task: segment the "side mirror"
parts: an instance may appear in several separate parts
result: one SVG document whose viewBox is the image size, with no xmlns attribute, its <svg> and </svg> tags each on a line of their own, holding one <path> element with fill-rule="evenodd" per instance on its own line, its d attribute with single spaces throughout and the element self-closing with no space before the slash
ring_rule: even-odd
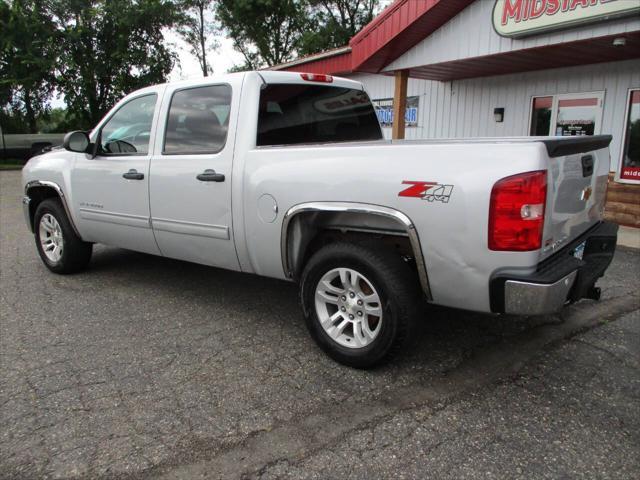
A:
<svg viewBox="0 0 640 480">
<path fill-rule="evenodd" d="M 81 153 L 86 153 L 88 149 L 90 144 L 90 140 L 86 132 L 80 131 L 73 131 L 65 135 L 62 146 L 69 151 Z"/>
</svg>

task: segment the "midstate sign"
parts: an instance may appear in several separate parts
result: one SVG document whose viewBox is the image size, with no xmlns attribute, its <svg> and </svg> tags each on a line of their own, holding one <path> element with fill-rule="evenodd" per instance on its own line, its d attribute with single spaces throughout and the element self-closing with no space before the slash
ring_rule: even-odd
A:
<svg viewBox="0 0 640 480">
<path fill-rule="evenodd" d="M 496 0 L 493 12 L 493 24 L 496 31 L 499 35 L 507 37 L 517 37 L 535 34 L 546 31 L 570 27 L 581 24 L 605 20 L 612 18 L 640 13 L 640 0 Z"/>
</svg>

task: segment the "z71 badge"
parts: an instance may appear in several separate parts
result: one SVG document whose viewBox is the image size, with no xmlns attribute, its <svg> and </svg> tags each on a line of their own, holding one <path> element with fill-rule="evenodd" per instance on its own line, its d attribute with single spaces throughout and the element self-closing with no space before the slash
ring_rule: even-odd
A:
<svg viewBox="0 0 640 480">
<path fill-rule="evenodd" d="M 454 185 L 440 184 L 433 182 L 411 181 L 403 181 L 402 185 L 412 185 L 398 193 L 398 196 L 419 198 L 431 202 L 438 201 L 444 203 L 448 203 L 450 199 Z"/>
</svg>

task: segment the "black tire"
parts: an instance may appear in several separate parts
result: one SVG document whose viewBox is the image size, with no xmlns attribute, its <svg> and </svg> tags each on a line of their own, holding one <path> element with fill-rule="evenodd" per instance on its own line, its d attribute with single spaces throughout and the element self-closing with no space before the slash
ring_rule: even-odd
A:
<svg viewBox="0 0 640 480">
<path fill-rule="evenodd" d="M 339 363 L 356 368 L 369 368 L 386 362 L 399 352 L 409 335 L 411 326 L 421 303 L 419 284 L 416 274 L 402 258 L 391 250 L 374 245 L 337 242 L 323 247 L 312 256 L 305 267 L 301 277 L 300 294 L 306 325 L 312 337 L 323 351 Z M 336 268 L 350 268 L 364 275 L 378 293 L 382 309 L 382 321 L 378 335 L 368 345 L 358 348 L 350 348 L 341 345 L 329 335 L 321 325 L 315 303 L 316 288 L 325 274 Z"/>
<path fill-rule="evenodd" d="M 83 241 L 76 234 L 59 199 L 55 198 L 50 198 L 41 202 L 36 209 L 34 220 L 34 226 L 36 246 L 39 254 L 43 262 L 48 269 L 55 273 L 64 274 L 74 273 L 85 269 L 91 259 L 92 251 L 92 244 Z M 48 214 L 53 216 L 59 225 L 62 235 L 62 255 L 58 261 L 54 261 L 48 257 L 44 250 L 41 242 L 40 225 L 43 216 Z"/>
</svg>

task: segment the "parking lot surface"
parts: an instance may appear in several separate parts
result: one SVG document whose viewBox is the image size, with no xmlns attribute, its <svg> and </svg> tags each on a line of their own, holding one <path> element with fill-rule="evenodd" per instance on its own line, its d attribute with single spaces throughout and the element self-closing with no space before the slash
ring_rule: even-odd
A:
<svg viewBox="0 0 640 480">
<path fill-rule="evenodd" d="M 42 265 L 21 215 L 19 172 L 1 172 L 0 181 L 0 478 L 595 478 L 637 478 L 640 467 L 640 255 L 637 250 L 619 249 L 606 278 L 602 279 L 603 301 L 581 301 L 556 315 L 530 318 L 497 317 L 435 307 L 428 308 L 405 352 L 391 364 L 371 371 L 352 370 L 334 363 L 317 349 L 304 328 L 293 284 L 130 252 L 97 245 L 88 271 L 70 276 L 54 276 Z"/>
</svg>

